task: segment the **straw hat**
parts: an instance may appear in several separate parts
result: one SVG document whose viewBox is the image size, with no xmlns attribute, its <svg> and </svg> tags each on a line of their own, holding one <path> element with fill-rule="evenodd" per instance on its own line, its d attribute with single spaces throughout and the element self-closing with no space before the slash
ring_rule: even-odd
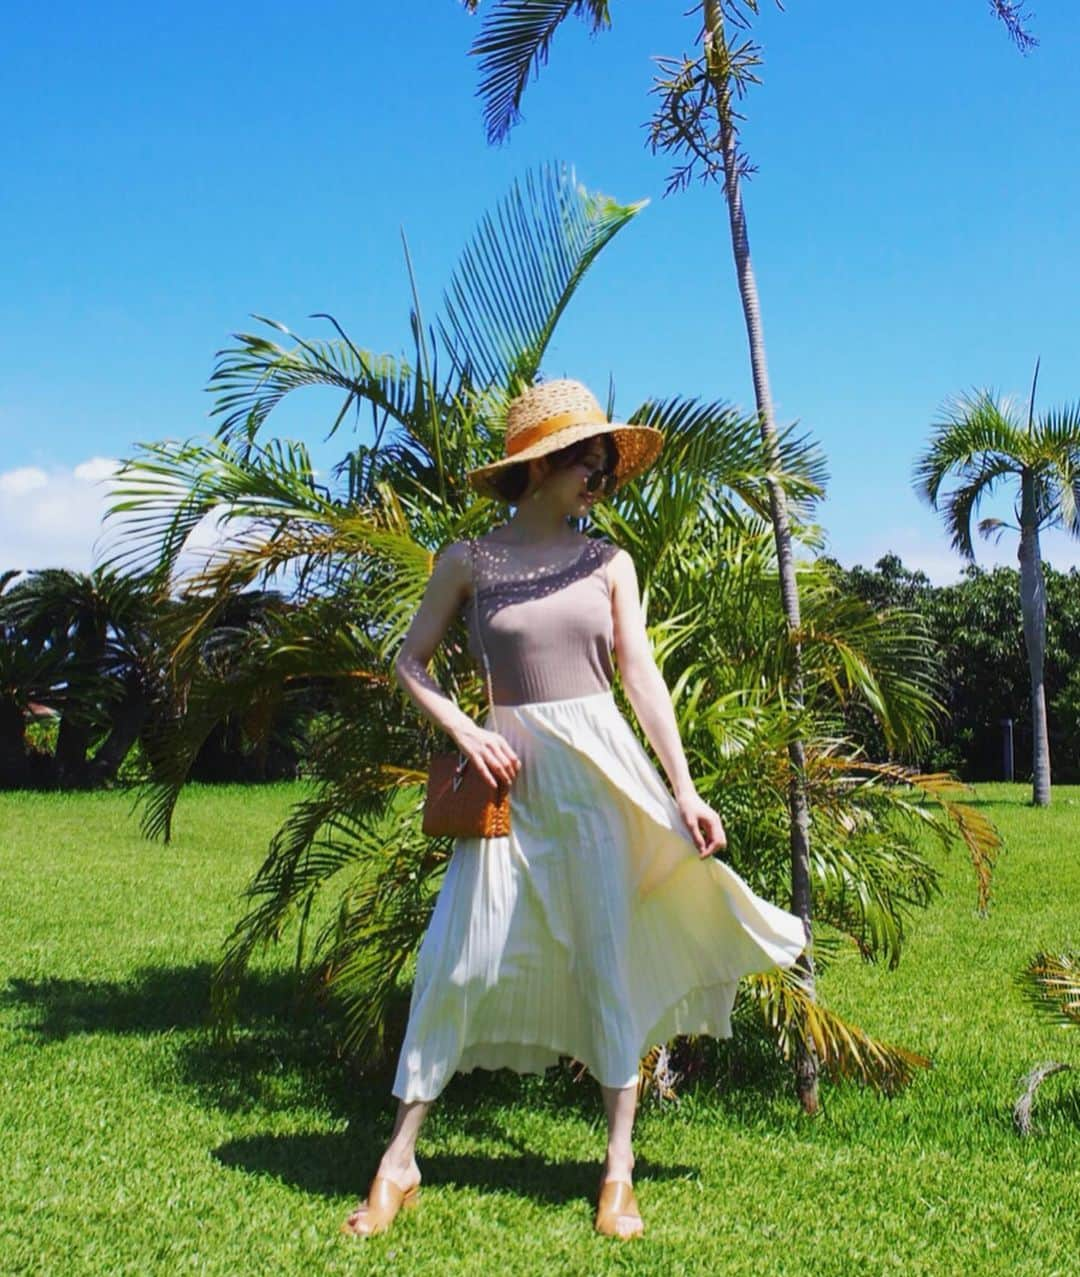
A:
<svg viewBox="0 0 1080 1277">
<path fill-rule="evenodd" d="M 611 422 L 594 395 L 580 382 L 573 380 L 554 380 L 533 386 L 511 401 L 508 410 L 503 459 L 468 472 L 466 476 L 473 487 L 484 495 L 502 499 L 490 481 L 506 468 L 558 450 L 579 440 L 609 433 L 614 437 L 618 453 L 615 488 L 619 487 L 645 470 L 655 461 L 663 445 L 664 434 L 652 427 Z"/>
</svg>

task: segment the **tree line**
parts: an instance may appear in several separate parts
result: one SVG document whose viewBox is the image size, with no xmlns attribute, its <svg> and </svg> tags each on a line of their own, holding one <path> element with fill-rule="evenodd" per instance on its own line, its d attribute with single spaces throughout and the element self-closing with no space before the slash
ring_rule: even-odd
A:
<svg viewBox="0 0 1080 1277">
<path fill-rule="evenodd" d="M 85 788 L 137 780 L 147 772 L 147 740 L 153 736 L 166 678 L 168 632 L 192 605 L 192 599 L 160 600 L 147 580 L 98 568 L 88 574 L 58 568 L 0 575 L 0 788 Z M 864 601 L 878 614 L 891 611 L 926 629 L 939 711 L 931 738 L 918 753 L 901 759 L 926 771 L 950 771 L 968 782 L 1003 779 L 1005 720 L 1012 720 L 1014 779 L 1029 780 L 1032 773 L 1031 690 L 1022 629 L 1018 570 L 969 566 L 958 583 L 939 587 L 889 553 L 872 567 L 845 567 L 825 556 L 819 564 L 834 575 L 840 593 Z M 315 683 L 301 697 L 281 698 L 265 735 L 254 733 L 245 714 L 233 714 L 217 724 L 193 757 L 190 779 L 206 781 L 260 781 L 296 777 L 304 772 L 307 753 L 334 712 L 333 690 Z M 1046 696 L 1055 781 L 1080 784 L 1080 570 L 1045 567 L 1047 597 Z M 222 660 L 228 648 L 248 642 L 270 612 L 296 606 L 277 590 L 247 590 L 237 596 L 211 629 L 205 649 Z M 892 752 L 873 715 L 860 708 L 848 708 L 848 730 L 870 758 L 887 758 Z"/>
<path fill-rule="evenodd" d="M 899 557 L 888 553 L 870 569 L 858 565 L 848 570 L 830 561 L 841 587 L 878 609 L 898 609 L 919 618 L 931 639 L 938 695 L 944 710 L 937 720 L 934 740 L 918 761 L 928 770 L 948 770 L 969 781 L 1001 780 L 1004 774 L 1004 720 L 1012 720 L 1016 780 L 1031 780 L 1033 763 L 1031 683 L 1023 629 L 1019 570 L 1002 566 L 989 570 L 970 564 L 956 584 L 935 587 L 924 573 L 906 568 Z M 1048 727 L 1055 783 L 1080 783 L 1080 573 L 1075 567 L 1063 573 L 1044 563 L 1047 600 L 1045 682 Z M 865 719 L 854 728 L 873 753 L 879 753 L 882 743 Z"/>
</svg>

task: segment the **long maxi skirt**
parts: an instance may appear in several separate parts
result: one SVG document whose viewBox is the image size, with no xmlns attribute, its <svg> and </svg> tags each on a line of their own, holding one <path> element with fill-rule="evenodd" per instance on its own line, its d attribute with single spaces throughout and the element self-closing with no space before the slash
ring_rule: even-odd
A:
<svg viewBox="0 0 1080 1277">
<path fill-rule="evenodd" d="M 435 1099 L 455 1071 L 507 1067 L 520 1073 L 541 1073 L 562 1056 L 575 1057 L 605 1086 L 624 1087 L 637 1081 L 640 1057 L 653 1045 L 684 1033 L 730 1037 L 730 1013 L 741 976 L 795 963 L 806 942 L 801 919 L 756 895 L 733 869 L 714 857 L 700 859 L 672 796 L 609 691 L 569 699 L 497 706 L 484 725 L 506 737 L 523 764 L 511 790 L 511 833 L 501 838 L 458 838 L 418 958 L 407 1029 L 391 1091 L 404 1101 Z"/>
</svg>

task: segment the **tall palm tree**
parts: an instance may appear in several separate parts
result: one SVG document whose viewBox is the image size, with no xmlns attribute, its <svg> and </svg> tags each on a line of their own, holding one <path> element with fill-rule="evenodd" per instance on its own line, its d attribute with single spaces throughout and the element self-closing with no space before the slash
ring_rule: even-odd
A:
<svg viewBox="0 0 1080 1277">
<path fill-rule="evenodd" d="M 659 59 L 664 72 L 653 89 L 662 99 L 652 124 L 653 149 L 682 153 L 688 161 L 672 175 L 669 190 L 686 184 L 694 172 L 722 182 L 728 210 L 729 234 L 746 330 L 758 418 L 765 460 L 770 519 L 775 540 L 780 596 L 790 638 L 787 692 L 795 720 L 801 714 L 804 692 L 799 634 L 802 624 L 789 509 L 783 485 L 779 480 L 779 438 L 771 394 L 760 306 L 740 182 L 748 167 L 737 140 L 739 115 L 734 102 L 756 78 L 760 49 L 749 39 L 732 40 L 729 26 L 741 31 L 758 9 L 758 0 L 702 0 L 701 55 L 696 59 Z M 502 141 L 519 117 L 521 100 L 531 72 L 545 62 L 558 25 L 572 14 L 587 21 L 594 32 L 611 24 L 607 0 L 497 0 L 488 7 L 482 32 L 471 50 L 480 56 L 488 140 Z M 805 744 L 797 733 L 790 737 L 788 799 L 790 816 L 791 908 L 802 920 L 809 941 L 812 934 L 810 815 L 807 798 Z M 810 1052 L 797 1057 L 796 1088 L 806 1111 L 817 1109 L 817 1064 Z M 815 976 L 810 943 L 796 965 L 812 997 Z M 470 11 L 478 8 L 478 0 L 465 0 Z"/>
<path fill-rule="evenodd" d="M 699 0 L 692 11 L 701 13 L 698 58 L 657 58 L 661 71 L 652 91 L 661 99 L 651 125 L 652 148 L 684 157 L 669 180 L 668 192 L 687 185 L 695 174 L 721 182 L 726 196 L 730 240 L 746 330 L 757 411 L 765 455 L 771 472 L 777 460 L 777 430 L 768 374 L 763 326 L 740 181 L 751 168 L 739 145 L 737 102 L 757 80 L 761 49 L 745 34 L 760 8 L 760 0 Z M 529 78 L 547 62 L 556 30 L 570 16 L 584 20 L 593 34 L 611 25 L 608 0 L 494 0 L 486 6 L 483 28 L 471 51 L 479 56 L 488 138 L 502 142 L 520 117 L 520 106 Z M 768 481 L 770 515 L 776 547 L 780 595 L 791 641 L 788 695 L 796 718 L 803 701 L 802 662 L 798 641 L 801 620 L 790 516 L 782 484 Z M 805 745 L 797 734 L 791 739 L 789 794 L 791 869 L 791 909 L 801 917 L 809 939 L 811 933 L 810 817 L 805 779 Z M 1036 44 L 1025 24 L 1024 5 L 1008 0 L 991 0 L 991 7 L 1022 52 Z M 795 1083 L 805 1109 L 811 1113 L 817 1108 L 816 1063 L 810 1054 L 797 1059 Z M 797 965 L 811 994 L 815 979 L 810 946 Z M 480 0 L 462 0 L 470 13 L 480 9 Z"/>
<path fill-rule="evenodd" d="M 1080 538 L 1080 404 L 1053 410 L 1037 418 L 1034 411 L 1038 366 L 1025 419 L 1015 404 L 984 389 L 946 402 L 928 447 L 915 462 L 914 487 L 943 518 L 954 548 L 970 561 L 975 559 L 971 524 L 982 502 L 1008 481 L 1015 483 L 1014 524 L 994 517 L 981 520 L 977 528 L 984 537 L 1000 537 L 1008 528 L 1019 533 L 1020 599 L 1031 686 L 1033 749 L 1033 804 L 1043 807 L 1051 802 L 1051 767 L 1044 678 L 1047 606 L 1039 533 L 1046 527 L 1059 527 Z M 959 482 L 950 492 L 941 491 L 950 475 Z"/>
</svg>

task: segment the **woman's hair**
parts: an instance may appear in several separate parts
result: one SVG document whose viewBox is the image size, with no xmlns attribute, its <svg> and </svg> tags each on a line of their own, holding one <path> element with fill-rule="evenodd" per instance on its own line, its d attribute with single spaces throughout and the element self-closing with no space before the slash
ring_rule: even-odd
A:
<svg viewBox="0 0 1080 1277">
<path fill-rule="evenodd" d="M 574 465 L 589 449 L 597 437 L 602 441 L 605 451 L 604 470 L 613 473 L 618 465 L 618 447 L 611 433 L 604 433 L 597 436 L 590 436 L 576 441 L 547 455 L 549 462 L 554 469 L 562 469 Z M 494 476 L 491 482 L 502 498 L 510 504 L 516 504 L 527 488 L 529 479 L 529 466 L 527 461 L 505 468 Z"/>
</svg>

